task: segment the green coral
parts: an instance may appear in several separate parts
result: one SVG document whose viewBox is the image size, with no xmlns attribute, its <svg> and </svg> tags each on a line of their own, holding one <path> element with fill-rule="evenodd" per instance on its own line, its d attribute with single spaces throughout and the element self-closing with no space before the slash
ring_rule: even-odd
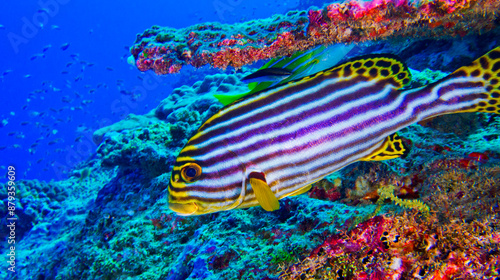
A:
<svg viewBox="0 0 500 280">
<path fill-rule="evenodd" d="M 92 274 L 103 275 L 103 279 L 117 279 L 123 272 L 121 265 L 117 262 L 110 256 L 108 251 L 102 249 L 101 253 L 96 255 L 91 268 Z"/>
<path fill-rule="evenodd" d="M 423 71 L 419 71 L 414 69 L 410 69 L 411 74 L 412 76 L 411 87 L 418 87 L 426 85 L 436 81 L 445 77 L 450 73 L 448 73 L 437 70 L 424 69 Z"/>
<path fill-rule="evenodd" d="M 417 210 L 427 215 L 428 214 L 430 210 L 428 206 L 421 201 L 417 199 L 409 200 L 405 200 L 401 199 L 394 195 L 394 191 L 396 187 L 393 185 L 382 185 L 377 191 L 382 201 L 386 199 L 390 199 L 392 201 L 397 205 L 403 207 Z"/>
<path fill-rule="evenodd" d="M 297 246 L 293 246 L 288 244 L 283 248 L 278 249 L 276 253 L 271 254 L 272 258 L 270 262 L 273 264 L 291 263 L 292 262 L 296 261 L 297 257 L 303 249 L 303 247 Z"/>
<path fill-rule="evenodd" d="M 282 262 L 288 263 L 294 261 L 294 255 L 290 252 L 287 250 L 283 249 L 279 249 L 276 254 L 272 254 L 272 256 L 271 263 L 275 264 L 284 263 Z"/>
</svg>

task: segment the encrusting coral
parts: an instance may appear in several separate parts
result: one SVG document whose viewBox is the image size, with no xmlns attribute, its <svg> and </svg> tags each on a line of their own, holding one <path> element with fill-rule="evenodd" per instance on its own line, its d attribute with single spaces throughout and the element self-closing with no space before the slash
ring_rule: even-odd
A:
<svg viewBox="0 0 500 280">
<path fill-rule="evenodd" d="M 430 206 L 435 210 L 440 218 L 444 220 L 453 220 L 457 219 L 467 221 L 480 219 L 486 214 L 498 213 L 500 201 L 500 169 L 498 166 L 488 167 L 452 169 L 446 169 L 430 177 L 430 187 L 429 194 L 425 199 Z"/>
<path fill-rule="evenodd" d="M 319 10 L 295 11 L 265 19 L 251 21 L 232 25 L 215 23 L 198 24 L 182 29 L 154 26 L 137 36 L 137 40 L 130 50 L 137 68 L 142 71 L 153 70 L 159 75 L 177 73 L 185 65 L 199 67 L 207 64 L 224 69 L 229 66 L 238 68 L 256 61 L 286 55 L 309 49 L 319 44 L 346 43 L 395 38 L 427 37 L 464 36 L 474 31 L 482 31 L 492 29 L 498 25 L 495 12 L 499 10 L 500 2 L 491 0 L 472 0 L 454 1 L 432 0 L 383 0 L 361 1 L 352 0 L 341 3 L 333 3 Z"/>
<path fill-rule="evenodd" d="M 313 249 L 309 256 L 292 265 L 282 265 L 281 279 L 469 279 L 492 279 L 499 277 L 500 249 L 500 169 L 496 166 L 480 166 L 478 161 L 487 157 L 476 152 L 476 164 L 461 164 L 461 159 L 435 160 L 418 169 L 418 174 L 403 177 L 378 171 L 376 177 L 372 171 L 355 180 L 359 192 L 357 196 L 365 195 L 366 199 L 374 203 L 381 204 L 389 201 L 412 210 L 373 217 L 382 211 L 377 207 L 372 215 L 365 216 L 364 220 L 354 219 L 351 225 L 346 224 L 341 233 L 329 236 L 323 244 Z M 377 189 L 374 196 L 372 189 Z M 415 191 L 422 188 L 426 191 Z"/>
</svg>

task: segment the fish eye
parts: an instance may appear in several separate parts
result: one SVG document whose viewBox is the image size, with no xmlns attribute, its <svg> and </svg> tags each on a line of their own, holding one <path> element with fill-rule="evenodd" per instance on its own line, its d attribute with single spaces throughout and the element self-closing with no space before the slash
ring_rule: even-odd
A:
<svg viewBox="0 0 500 280">
<path fill-rule="evenodd" d="M 196 169 L 192 167 L 187 167 L 189 168 L 186 168 L 185 176 L 186 174 L 186 176 L 191 178 L 196 176 Z"/>
<path fill-rule="evenodd" d="M 198 164 L 194 163 L 187 163 L 181 167 L 181 175 L 182 179 L 186 182 L 192 182 L 196 181 L 201 174 L 202 173 L 202 169 L 201 168 Z"/>
</svg>

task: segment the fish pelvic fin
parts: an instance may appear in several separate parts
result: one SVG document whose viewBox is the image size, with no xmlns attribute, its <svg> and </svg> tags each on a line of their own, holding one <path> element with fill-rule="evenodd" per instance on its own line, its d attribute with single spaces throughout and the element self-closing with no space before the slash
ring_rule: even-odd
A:
<svg viewBox="0 0 500 280">
<path fill-rule="evenodd" d="M 181 203 L 171 203 L 170 201 L 169 206 L 169 208 L 176 213 L 181 216 L 185 216 L 196 215 L 195 213 L 197 212 L 198 208 L 198 206 L 193 202 L 185 203 L 179 204 Z"/>
<path fill-rule="evenodd" d="M 249 182 L 254 192 L 256 198 L 259 203 L 264 210 L 269 211 L 274 211 L 279 209 L 279 202 L 278 200 L 267 183 L 262 173 L 258 172 L 251 172 L 249 175 Z"/>
</svg>

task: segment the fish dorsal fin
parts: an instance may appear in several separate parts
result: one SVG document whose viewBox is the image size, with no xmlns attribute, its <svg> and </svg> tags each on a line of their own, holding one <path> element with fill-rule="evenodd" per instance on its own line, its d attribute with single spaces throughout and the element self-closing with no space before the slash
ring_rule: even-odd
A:
<svg viewBox="0 0 500 280">
<path fill-rule="evenodd" d="M 251 172 L 248 176 L 250 184 L 254 192 L 256 198 L 259 203 L 264 210 L 269 211 L 274 211 L 279 209 L 279 202 L 267 183 L 264 176 L 263 172 Z"/>
<path fill-rule="evenodd" d="M 398 57 L 391 54 L 374 54 L 372 55 L 368 55 L 357 57 L 323 72 L 323 74 L 341 78 L 350 79 L 361 76 L 374 81 L 384 81 L 393 86 L 394 88 L 399 89 L 409 84 L 411 80 L 411 75 L 406 65 Z"/>
<path fill-rule="evenodd" d="M 403 142 L 399 136 L 395 133 L 386 138 L 382 143 L 381 146 L 374 151 L 370 154 L 360 159 L 360 161 L 378 161 L 396 158 L 405 155 L 407 151 L 404 146 Z"/>
</svg>

